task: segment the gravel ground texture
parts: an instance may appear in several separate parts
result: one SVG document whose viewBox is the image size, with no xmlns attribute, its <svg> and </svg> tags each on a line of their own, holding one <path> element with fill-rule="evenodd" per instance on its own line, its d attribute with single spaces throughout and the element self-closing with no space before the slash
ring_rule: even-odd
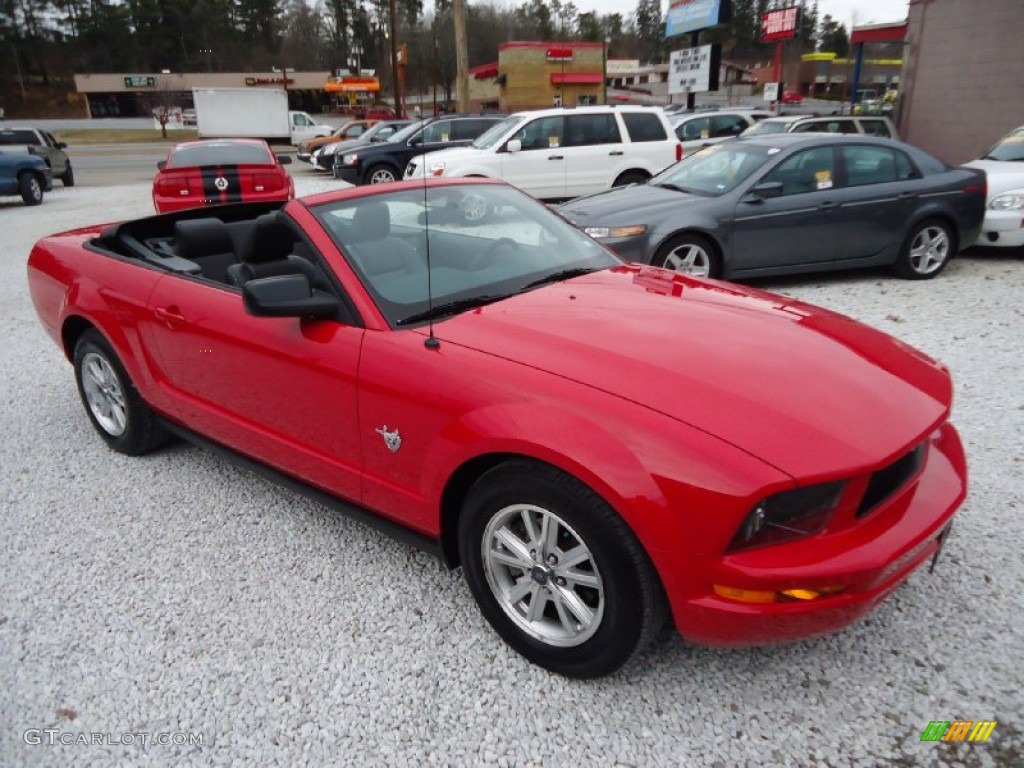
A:
<svg viewBox="0 0 1024 768">
<path fill-rule="evenodd" d="M 763 649 L 726 650 L 691 647 L 670 630 L 619 673 L 599 681 L 575 682 L 550 675 L 511 652 L 481 618 L 459 572 L 448 572 L 434 559 L 181 442 L 136 460 L 114 453 L 95 435 L 78 400 L 71 367 L 39 326 L 27 292 L 24 262 L 35 240 L 56 230 L 150 214 L 149 185 L 63 189 L 58 185 L 39 208 L 0 198 L 0 308 L 6 327 L 0 388 L 0 500 L 0 765 L 170 765 L 741 766 L 1021 766 L 1024 747 L 1022 639 L 1024 628 L 1024 255 L 976 251 L 958 259 L 935 281 L 905 282 L 879 272 L 764 281 L 764 287 L 836 309 L 893 334 L 949 364 L 956 379 L 955 419 L 964 439 L 971 467 L 971 489 L 935 574 L 919 571 L 872 615 L 845 632 L 822 639 Z M 987 744 L 922 743 L 919 738 L 930 720 L 998 720 Z M 301 178 L 300 194 L 333 187 L 333 182 Z M 182 733 L 201 736 L 202 744 L 181 744 Z"/>
</svg>

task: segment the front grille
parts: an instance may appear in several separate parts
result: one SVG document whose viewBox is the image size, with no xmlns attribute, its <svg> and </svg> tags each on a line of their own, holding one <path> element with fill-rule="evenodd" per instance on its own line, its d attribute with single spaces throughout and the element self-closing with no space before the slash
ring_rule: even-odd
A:
<svg viewBox="0 0 1024 768">
<path fill-rule="evenodd" d="M 911 451 L 884 468 L 873 473 L 865 492 L 858 507 L 856 515 L 859 518 L 869 513 L 896 492 L 915 474 L 922 464 L 927 444 L 923 443 Z"/>
</svg>

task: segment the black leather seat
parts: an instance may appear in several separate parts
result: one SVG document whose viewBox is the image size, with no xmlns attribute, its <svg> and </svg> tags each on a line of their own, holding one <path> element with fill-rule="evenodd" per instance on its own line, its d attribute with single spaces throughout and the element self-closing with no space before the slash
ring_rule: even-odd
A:
<svg viewBox="0 0 1024 768">
<path fill-rule="evenodd" d="M 175 222 L 175 239 L 174 250 L 176 255 L 199 265 L 203 277 L 218 282 L 227 282 L 227 269 L 238 262 L 226 224 L 218 218 L 210 217 Z"/>
<path fill-rule="evenodd" d="M 296 239 L 290 227 L 280 219 L 280 213 L 275 211 L 258 217 L 251 228 L 239 238 L 239 262 L 227 269 L 227 281 L 239 287 L 250 280 L 289 274 L 306 274 L 312 287 L 324 288 L 326 281 L 321 271 L 310 261 L 295 255 Z"/>
</svg>

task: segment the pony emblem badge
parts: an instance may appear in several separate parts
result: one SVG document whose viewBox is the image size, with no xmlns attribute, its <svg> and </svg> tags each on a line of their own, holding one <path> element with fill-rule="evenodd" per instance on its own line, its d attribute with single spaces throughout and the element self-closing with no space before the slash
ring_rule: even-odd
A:
<svg viewBox="0 0 1024 768">
<path fill-rule="evenodd" d="M 387 425 L 374 430 L 383 437 L 386 446 L 393 454 L 400 449 L 402 441 L 399 430 L 388 431 Z"/>
<path fill-rule="evenodd" d="M 225 191 L 228 187 L 229 183 L 225 177 L 217 177 L 214 182 L 216 188 L 221 191 Z"/>
</svg>

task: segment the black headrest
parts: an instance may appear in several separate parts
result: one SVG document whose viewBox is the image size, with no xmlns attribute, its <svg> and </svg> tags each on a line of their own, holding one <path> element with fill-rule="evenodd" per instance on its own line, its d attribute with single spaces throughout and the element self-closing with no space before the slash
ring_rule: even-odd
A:
<svg viewBox="0 0 1024 768">
<path fill-rule="evenodd" d="M 219 219 L 213 217 L 179 221 L 175 223 L 175 251 L 178 256 L 187 259 L 195 259 L 214 254 L 230 253 L 233 249 L 231 239 L 225 223 Z"/>
<path fill-rule="evenodd" d="M 260 216 L 256 219 L 252 228 L 240 242 L 238 255 L 240 260 L 247 263 L 259 263 L 283 259 L 290 255 L 295 243 L 295 238 L 290 228 L 280 220 L 278 212 L 274 211 Z"/>
<path fill-rule="evenodd" d="M 361 203 L 356 210 L 353 220 L 353 231 L 351 235 L 351 241 L 358 242 L 381 239 L 388 236 L 390 232 L 390 215 L 388 206 L 384 202 L 378 201 Z"/>
</svg>

